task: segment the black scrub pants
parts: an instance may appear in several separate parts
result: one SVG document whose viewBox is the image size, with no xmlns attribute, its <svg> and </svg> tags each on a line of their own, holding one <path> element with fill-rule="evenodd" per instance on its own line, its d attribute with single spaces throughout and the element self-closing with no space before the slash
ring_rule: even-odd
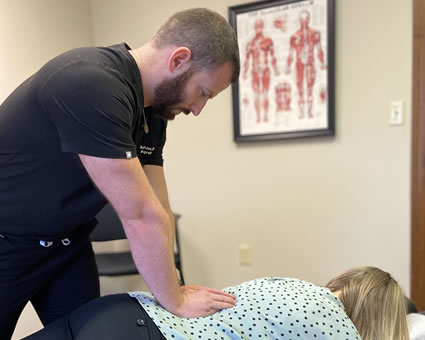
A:
<svg viewBox="0 0 425 340">
<path fill-rule="evenodd" d="M 83 225 L 63 235 L 45 240 L 0 234 L 0 339 L 6 340 L 11 338 L 18 319 L 25 305 L 30 300 L 44 326 L 66 315 L 76 308 L 100 296 L 99 281 L 94 255 L 89 236 L 95 225 L 95 223 Z"/>
<path fill-rule="evenodd" d="M 146 312 L 140 305 L 137 300 L 125 293 L 123 294 L 109 295 L 97 299 L 73 311 L 67 316 L 56 321 L 45 328 L 23 339 L 26 340 L 93 340 L 97 339 L 106 340 L 165 340 L 165 338 Z"/>
</svg>

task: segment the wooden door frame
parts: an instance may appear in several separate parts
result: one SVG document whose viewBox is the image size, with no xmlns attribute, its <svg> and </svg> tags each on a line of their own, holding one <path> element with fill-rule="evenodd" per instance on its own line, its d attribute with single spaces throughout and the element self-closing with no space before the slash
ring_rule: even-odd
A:
<svg viewBox="0 0 425 340">
<path fill-rule="evenodd" d="M 416 305 L 418 310 L 422 311 L 425 310 L 425 0 L 413 0 L 413 66 L 412 70 L 413 74 L 412 85 L 412 142 L 411 195 L 411 279 L 410 283 L 411 293 L 411 298 Z"/>
</svg>

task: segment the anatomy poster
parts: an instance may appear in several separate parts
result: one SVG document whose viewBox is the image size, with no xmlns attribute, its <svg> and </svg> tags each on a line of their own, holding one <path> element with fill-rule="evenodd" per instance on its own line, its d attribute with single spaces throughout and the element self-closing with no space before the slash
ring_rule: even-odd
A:
<svg viewBox="0 0 425 340">
<path fill-rule="evenodd" d="M 243 5 L 230 8 L 231 17 L 231 21 L 236 28 L 240 52 L 241 70 L 236 97 L 234 91 L 234 107 L 237 111 L 235 117 L 238 137 L 257 136 L 273 136 L 282 137 L 320 133 L 331 135 L 330 126 L 334 124 L 330 120 L 329 96 L 330 88 L 329 84 L 330 60 L 328 13 L 329 0 L 307 0 L 303 1 L 287 1 L 261 2 L 265 7 L 249 5 Z"/>
</svg>

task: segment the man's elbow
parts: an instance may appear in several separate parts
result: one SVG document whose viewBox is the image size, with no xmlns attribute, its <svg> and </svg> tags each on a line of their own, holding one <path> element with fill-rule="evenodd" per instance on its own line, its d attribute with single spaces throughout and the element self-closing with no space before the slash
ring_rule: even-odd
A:
<svg viewBox="0 0 425 340">
<path fill-rule="evenodd" d="M 169 216 L 167 212 L 162 206 L 163 205 L 156 203 L 158 204 L 152 204 L 143 206 L 141 210 L 140 218 L 143 224 L 146 224 L 154 226 L 163 226 L 161 225 L 169 226 L 170 222 L 170 220 Z"/>
<path fill-rule="evenodd" d="M 158 230 L 164 229 L 169 229 L 170 224 L 170 220 L 169 216 L 164 208 L 159 204 L 146 204 L 140 208 L 136 213 L 136 211 L 132 214 L 127 216 L 122 219 L 123 224 L 127 232 L 137 231 L 141 232 L 145 232 L 151 229 Z"/>
</svg>

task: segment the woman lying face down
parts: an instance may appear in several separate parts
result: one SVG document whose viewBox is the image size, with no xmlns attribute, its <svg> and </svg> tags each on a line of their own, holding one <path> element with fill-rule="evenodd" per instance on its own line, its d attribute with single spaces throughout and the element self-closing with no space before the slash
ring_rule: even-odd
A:
<svg viewBox="0 0 425 340">
<path fill-rule="evenodd" d="M 349 270 L 333 279 L 325 286 L 337 296 L 344 306 L 346 314 L 354 324 L 364 340 L 383 339 L 395 340 L 396 339 L 405 340 L 409 339 L 406 315 L 407 313 L 407 308 L 405 296 L 400 286 L 389 273 L 374 267 L 362 267 Z"/>
<path fill-rule="evenodd" d="M 26 340 L 51 339 L 72 339 L 81 340 L 102 339 L 107 340 L 118 339 L 122 340 L 167 339 L 224 339 L 321 339 L 408 340 L 405 297 L 399 285 L 388 273 L 373 267 L 364 267 L 351 270 L 331 280 L 324 288 L 299 279 L 271 277 L 252 280 L 223 290 L 236 296 L 237 304 L 232 308 L 226 309 L 207 317 L 190 319 L 177 317 L 161 307 L 150 293 L 136 292 L 102 297 L 76 310 L 65 318 L 57 321 L 31 336 Z"/>
</svg>

